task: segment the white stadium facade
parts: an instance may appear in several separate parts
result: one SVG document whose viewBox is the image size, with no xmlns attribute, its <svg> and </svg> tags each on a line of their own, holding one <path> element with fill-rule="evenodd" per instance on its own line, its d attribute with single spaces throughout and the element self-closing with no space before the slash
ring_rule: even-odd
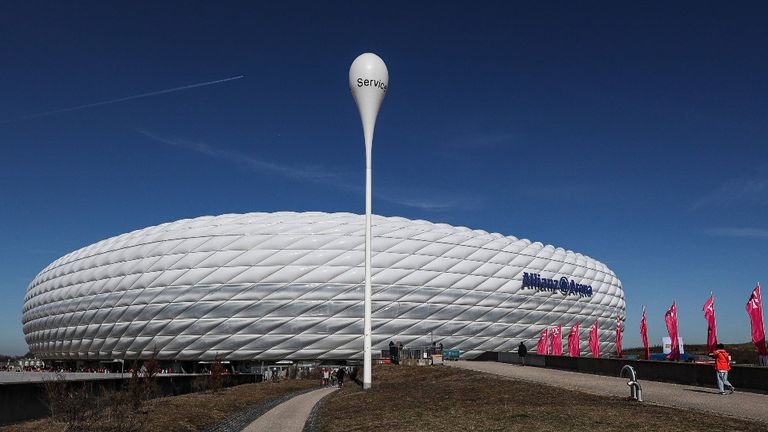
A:
<svg viewBox="0 0 768 432">
<path fill-rule="evenodd" d="M 28 286 L 23 309 L 23 328 L 30 350 L 41 359 L 82 362 L 148 358 L 154 353 L 161 360 L 179 362 L 209 361 L 216 358 L 234 362 L 293 360 L 346 360 L 363 358 L 364 216 L 346 213 L 280 212 L 235 214 L 187 219 L 146 228 L 104 240 L 63 256 L 42 270 Z M 625 319 L 624 293 L 618 277 L 603 264 L 587 256 L 564 249 L 499 234 L 419 220 L 373 216 L 372 334 L 374 351 L 386 349 L 389 341 L 399 341 L 407 346 L 425 346 L 433 340 L 448 348 L 462 350 L 462 358 L 472 358 L 487 352 L 513 351 L 521 341 L 533 348 L 543 328 L 562 324 L 565 335 L 575 322 L 582 323 L 581 354 L 588 354 L 586 331 L 597 319 L 601 353 L 614 351 L 616 318 Z"/>
</svg>

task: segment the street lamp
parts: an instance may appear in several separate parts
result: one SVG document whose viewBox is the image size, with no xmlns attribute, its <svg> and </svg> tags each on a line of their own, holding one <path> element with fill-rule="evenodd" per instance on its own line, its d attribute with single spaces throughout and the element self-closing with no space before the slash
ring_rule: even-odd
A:
<svg viewBox="0 0 768 432">
<path fill-rule="evenodd" d="M 363 127 L 366 155 L 366 177 L 365 256 L 364 328 L 364 368 L 363 389 L 371 388 L 371 157 L 373 136 L 378 112 L 387 90 L 388 84 L 388 70 L 382 59 L 373 53 L 364 53 L 357 57 L 352 64 L 349 71 L 349 85 L 360 115 Z"/>
</svg>

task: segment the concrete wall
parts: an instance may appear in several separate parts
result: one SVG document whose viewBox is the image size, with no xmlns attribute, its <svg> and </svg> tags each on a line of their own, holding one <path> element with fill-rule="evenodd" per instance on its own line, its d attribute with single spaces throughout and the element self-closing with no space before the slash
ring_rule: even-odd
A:
<svg viewBox="0 0 768 432">
<path fill-rule="evenodd" d="M 529 354 L 526 358 L 526 364 L 535 366 L 569 370 L 586 373 L 611 376 L 619 376 L 621 369 L 625 364 L 633 367 L 641 384 L 643 380 L 671 382 L 672 383 L 713 387 L 717 385 L 714 367 L 710 365 L 664 361 L 654 361 L 580 357 L 575 358 L 563 356 L 542 356 L 535 354 Z M 768 367 L 733 366 L 729 374 L 729 381 L 738 389 L 745 389 L 768 392 Z M 520 364 L 520 360 L 516 353 L 498 353 L 497 362 Z"/>
<path fill-rule="evenodd" d="M 0 425 L 5 425 L 29 419 L 36 419 L 46 417 L 49 413 L 44 390 L 43 385 L 38 383 L 20 383 L 16 384 L 6 384 L 0 385 Z"/>
<path fill-rule="evenodd" d="M 22 421 L 42 418 L 49 415 L 48 403 L 44 383 L 20 383 L 0 384 L 0 425 L 6 425 Z M 156 381 L 162 396 L 185 394 L 204 389 L 210 375 L 186 375 L 166 376 L 158 375 Z M 112 379 L 68 381 L 77 384 L 87 383 L 96 395 L 105 390 L 115 390 L 123 388 L 128 382 L 130 377 L 122 379 L 118 378 Z M 261 381 L 261 375 L 253 374 L 224 375 L 223 386 L 227 387 Z"/>
<path fill-rule="evenodd" d="M 521 364 L 522 363 L 520 358 L 517 353 L 511 352 L 502 352 L 498 354 L 498 362 Z M 525 364 L 528 365 L 542 367 L 546 367 L 545 360 L 545 356 L 533 355 L 526 355 L 525 360 Z"/>
</svg>

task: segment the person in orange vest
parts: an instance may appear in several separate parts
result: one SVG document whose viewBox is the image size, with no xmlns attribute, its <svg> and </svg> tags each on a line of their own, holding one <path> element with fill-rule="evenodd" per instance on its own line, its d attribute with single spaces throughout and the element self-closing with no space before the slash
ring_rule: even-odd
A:
<svg viewBox="0 0 768 432">
<path fill-rule="evenodd" d="M 728 371 L 731 369 L 730 364 L 731 356 L 724 348 L 724 344 L 718 344 L 714 353 L 709 353 L 710 356 L 715 358 L 715 368 L 717 376 L 719 392 L 721 395 L 725 394 L 724 385 L 730 387 L 729 394 L 734 393 L 735 389 L 728 380 Z"/>
</svg>

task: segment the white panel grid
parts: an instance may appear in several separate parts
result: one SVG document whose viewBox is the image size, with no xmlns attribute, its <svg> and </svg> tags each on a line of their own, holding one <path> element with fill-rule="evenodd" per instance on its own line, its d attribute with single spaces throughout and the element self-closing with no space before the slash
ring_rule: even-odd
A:
<svg viewBox="0 0 768 432">
<path fill-rule="evenodd" d="M 345 213 L 283 212 L 217 216 L 182 220 L 130 232 L 74 251 L 46 267 L 28 286 L 23 311 L 24 334 L 31 351 L 43 358 L 80 359 L 145 357 L 157 350 L 160 358 L 186 360 L 211 359 L 217 356 L 230 360 L 260 360 L 362 357 L 362 297 L 364 234 L 364 216 Z M 485 351 L 511 351 L 522 341 L 534 346 L 542 327 L 557 325 L 568 327 L 579 321 L 585 330 L 598 320 L 601 353 L 614 352 L 615 316 L 625 317 L 624 293 L 620 281 L 605 265 L 584 255 L 530 241 L 419 220 L 373 216 L 373 345 L 384 350 L 390 340 L 413 346 L 429 344 L 431 338 L 449 348 L 461 349 L 469 359 Z M 581 297 L 521 288 L 523 272 L 538 273 L 545 278 L 565 277 L 593 287 L 593 297 Z M 588 353 L 586 330 L 582 334 L 582 354 Z"/>
</svg>

